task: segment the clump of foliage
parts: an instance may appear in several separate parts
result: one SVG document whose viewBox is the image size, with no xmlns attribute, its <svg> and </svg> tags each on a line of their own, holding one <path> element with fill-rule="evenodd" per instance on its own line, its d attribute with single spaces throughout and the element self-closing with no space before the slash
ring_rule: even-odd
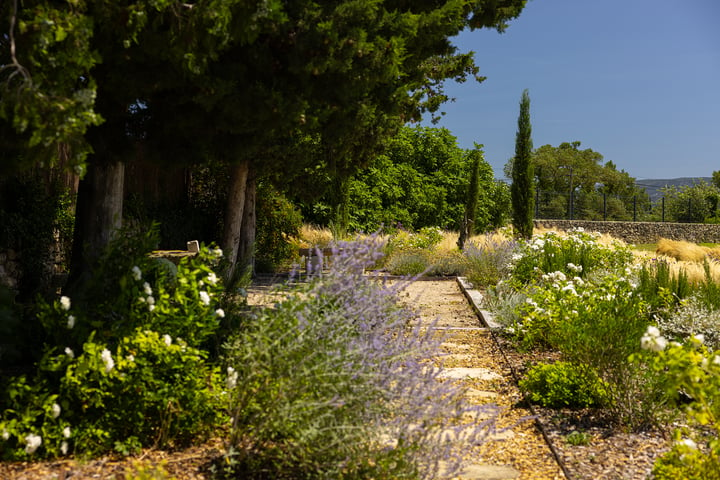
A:
<svg viewBox="0 0 720 480">
<path fill-rule="evenodd" d="M 467 267 L 466 259 L 458 249 L 452 233 L 444 232 L 436 227 L 426 227 L 414 233 L 403 230 L 397 232 L 389 238 L 385 249 L 387 256 L 384 260 L 383 265 L 384 269 L 393 275 L 405 275 L 413 276 L 422 274 L 428 276 L 440 276 L 463 275 Z"/>
<path fill-rule="evenodd" d="M 638 290 L 649 304 L 654 313 L 662 316 L 679 305 L 681 301 L 690 295 L 692 288 L 687 275 L 683 268 L 674 273 L 667 261 L 660 259 L 652 259 L 651 261 L 643 264 L 638 272 Z"/>
<path fill-rule="evenodd" d="M 147 255 L 157 240 L 157 230 L 152 230 L 144 235 L 121 234 L 109 245 L 96 269 L 97 281 L 89 282 L 72 297 L 64 296 L 50 303 L 41 302 L 36 313 L 44 328 L 41 358 L 34 373 L 3 378 L 0 398 L 0 459 L 19 459 L 65 455 L 69 453 L 95 454 L 114 450 L 123 454 L 135 452 L 141 447 L 178 445 L 196 439 L 218 424 L 222 416 L 220 407 L 221 391 L 218 387 L 218 371 L 208 360 L 207 348 L 226 313 L 221 307 L 222 285 L 213 269 L 222 255 L 220 251 L 203 248 L 197 257 L 183 259 L 176 267 L 151 258 Z"/>
<path fill-rule="evenodd" d="M 667 187 L 662 190 L 665 200 L 666 219 L 670 221 L 682 222 L 705 223 L 717 223 L 720 216 L 718 208 L 720 207 L 720 188 L 716 185 L 703 181 L 692 185 L 687 185 L 679 188 L 674 186 Z"/>
<path fill-rule="evenodd" d="M 606 393 L 605 386 L 592 369 L 580 367 L 568 362 L 558 362 L 550 364 L 537 364 L 529 370 L 519 384 L 520 388 L 525 392 L 528 399 L 532 402 L 551 408 L 585 408 L 603 404 Z"/>
<path fill-rule="evenodd" d="M 687 424 L 675 430 L 673 434 L 674 442 L 671 450 L 663 455 L 656 461 L 653 471 L 654 478 L 663 479 L 688 478 L 686 479 L 720 479 L 720 355 L 707 348 L 702 335 L 691 337 L 682 344 L 675 342 L 668 342 L 656 328 L 649 328 L 643 340 L 643 344 L 650 368 L 667 379 L 665 383 L 667 394 L 675 399 L 681 390 L 690 401 L 680 407 L 687 419 Z"/>
<path fill-rule="evenodd" d="M 437 478 L 440 460 L 450 462 L 449 476 L 462 458 L 460 446 L 481 439 L 496 413 L 492 407 L 471 407 L 462 399 L 463 389 L 458 384 L 438 381 L 440 369 L 422 361 L 438 353 L 440 339 L 431 329 L 411 328 L 412 313 L 397 307 L 396 295 L 403 285 L 388 287 L 363 274 L 364 269 L 376 263 L 380 255 L 376 242 L 340 243 L 327 272 L 305 284 L 285 292 L 285 299 L 272 308 L 260 311 L 244 322 L 227 344 L 228 384 L 232 425 L 228 455 L 223 462 L 232 475 L 249 478 Z M 471 420 L 463 414 L 483 409 L 489 421 Z M 451 438 L 444 434 L 454 428 Z"/>
<path fill-rule="evenodd" d="M 476 286 L 493 286 L 508 275 L 517 246 L 517 242 L 498 235 L 483 236 L 483 241 L 471 241 L 465 244 L 463 252 L 466 262 L 466 277 Z"/>
<path fill-rule="evenodd" d="M 504 314 L 506 328 L 521 349 L 545 348 L 558 351 L 564 361 L 591 371 L 604 385 L 603 405 L 617 422 L 632 428 L 641 428 L 658 422 L 658 408 L 666 399 L 659 391 L 661 381 L 642 364 L 629 362 L 628 358 L 639 351 L 639 340 L 651 320 L 652 309 L 638 289 L 637 269 L 631 265 L 632 255 L 624 244 L 605 245 L 598 242 L 595 236 L 581 231 L 562 236 L 552 231 L 523 243 L 514 258 L 509 280 L 502 283 L 504 293 L 494 301 L 503 304 L 503 299 L 514 300 L 513 312 L 508 314 L 507 309 L 495 307 Z"/>
<path fill-rule="evenodd" d="M 566 275 L 584 277 L 593 271 L 612 270 L 625 267 L 632 259 L 632 253 L 628 247 L 622 243 L 614 240 L 608 245 L 598 242 L 599 234 L 586 232 L 581 228 L 567 232 L 564 236 L 552 231 L 536 236 L 521 244 L 512 269 L 511 278 L 519 286 L 539 280 L 542 275 L 554 272 L 561 272 Z"/>
<path fill-rule="evenodd" d="M 258 188 L 257 197 L 257 233 L 255 241 L 255 265 L 257 270 L 263 272 L 274 272 L 282 268 L 288 268 L 292 261 L 297 258 L 297 251 L 291 239 L 298 236 L 302 223 L 302 217 L 299 210 L 283 195 L 268 183 L 261 183 Z"/>
<path fill-rule="evenodd" d="M 705 275 L 704 280 L 690 288 L 689 296 L 681 300 L 674 294 L 666 303 L 678 304 L 675 308 L 660 310 L 655 318 L 659 327 L 672 338 L 680 340 L 699 334 L 704 336 L 706 345 L 716 350 L 720 348 L 720 294 L 720 284 L 712 277 L 710 264 L 706 261 L 704 265 Z M 668 298 L 668 290 L 659 290 L 665 295 L 660 295 L 661 298 Z M 678 283 L 682 277 L 678 274 Z"/>
</svg>

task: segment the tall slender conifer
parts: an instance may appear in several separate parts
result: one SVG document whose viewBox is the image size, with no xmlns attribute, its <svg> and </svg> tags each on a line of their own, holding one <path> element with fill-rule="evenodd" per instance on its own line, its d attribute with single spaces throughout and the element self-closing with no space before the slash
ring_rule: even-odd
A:
<svg viewBox="0 0 720 480">
<path fill-rule="evenodd" d="M 526 88 L 522 94 L 516 139 L 515 154 L 512 165 L 512 180 L 511 193 L 513 214 L 512 221 L 517 237 L 531 238 L 533 230 L 534 190 L 534 176 L 531 158 L 533 148 L 531 134 L 530 109 L 530 100 L 528 91 Z"/>
</svg>

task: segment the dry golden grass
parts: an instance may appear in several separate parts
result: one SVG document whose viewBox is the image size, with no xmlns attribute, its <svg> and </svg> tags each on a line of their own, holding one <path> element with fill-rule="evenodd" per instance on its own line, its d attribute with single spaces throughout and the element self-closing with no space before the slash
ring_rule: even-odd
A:
<svg viewBox="0 0 720 480">
<path fill-rule="evenodd" d="M 661 255 L 654 257 L 659 260 L 667 262 L 670 267 L 671 274 L 677 275 L 680 271 L 684 271 L 688 278 L 688 281 L 692 284 L 696 284 L 702 282 L 705 278 L 704 263 L 693 261 L 682 261 L 672 257 Z M 716 283 L 720 283 L 720 266 L 716 262 L 712 262 L 709 264 L 710 270 L 710 275 Z M 650 256 L 646 251 L 643 258 L 648 259 Z"/>
<path fill-rule="evenodd" d="M 329 228 L 320 227 L 305 224 L 300 228 L 299 236 L 296 240 L 298 247 L 303 248 L 319 247 L 321 248 L 329 246 L 333 240 L 333 235 Z"/>
<path fill-rule="evenodd" d="M 694 243 L 686 241 L 673 240 L 662 238 L 657 243 L 656 254 L 671 257 L 677 260 L 689 262 L 700 262 L 704 261 L 710 249 L 707 247 L 700 246 Z"/>
<path fill-rule="evenodd" d="M 435 246 L 435 250 L 439 252 L 450 252 L 458 249 L 457 243 L 459 235 L 459 233 L 450 231 L 444 231 L 442 240 Z"/>
</svg>

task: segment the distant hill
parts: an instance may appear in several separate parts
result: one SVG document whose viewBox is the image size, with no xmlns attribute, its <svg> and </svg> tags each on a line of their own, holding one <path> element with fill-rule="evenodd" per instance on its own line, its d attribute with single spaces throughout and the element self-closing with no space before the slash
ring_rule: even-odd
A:
<svg viewBox="0 0 720 480">
<path fill-rule="evenodd" d="M 651 201 L 654 202 L 660 199 L 662 196 L 661 188 L 672 186 L 678 187 L 689 186 L 703 182 L 712 183 L 712 177 L 680 177 L 682 178 L 668 179 L 640 179 L 636 180 L 636 186 L 643 187 L 650 197 Z"/>
</svg>

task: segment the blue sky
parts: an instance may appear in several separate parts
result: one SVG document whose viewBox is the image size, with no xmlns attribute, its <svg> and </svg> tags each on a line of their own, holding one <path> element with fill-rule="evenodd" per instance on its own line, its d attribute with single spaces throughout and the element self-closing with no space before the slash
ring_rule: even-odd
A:
<svg viewBox="0 0 720 480">
<path fill-rule="evenodd" d="M 445 91 L 456 100 L 441 107 L 446 114 L 436 126 L 449 128 L 462 148 L 472 148 L 475 142 L 484 144 L 485 157 L 499 178 L 503 177 L 503 165 L 513 156 L 520 97 L 524 88 L 529 89 L 534 147 L 580 141 L 581 147 L 595 150 L 637 179 L 707 176 L 720 169 L 720 0 L 530 0 L 520 17 L 501 35 L 493 30 L 465 32 L 453 41 L 461 51 L 473 50 L 480 73 L 488 78 L 480 84 L 471 79 L 463 84 L 448 84 Z"/>
</svg>

